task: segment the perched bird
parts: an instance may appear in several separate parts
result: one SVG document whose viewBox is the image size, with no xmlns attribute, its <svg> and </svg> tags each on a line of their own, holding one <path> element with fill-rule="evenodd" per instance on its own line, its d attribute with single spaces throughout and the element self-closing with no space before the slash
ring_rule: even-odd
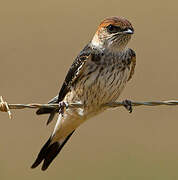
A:
<svg viewBox="0 0 178 180">
<path fill-rule="evenodd" d="M 131 49 L 127 48 L 128 43 L 134 30 L 130 22 L 126 19 L 122 17 L 108 17 L 101 22 L 92 40 L 83 49 L 76 58 L 69 70 L 58 96 L 52 99 L 49 103 L 59 103 L 60 107 L 60 112 L 53 132 L 48 140 L 41 150 L 36 160 L 30 168 L 36 168 L 43 161 L 42 170 L 46 170 L 53 160 L 58 154 L 74 132 L 78 126 L 88 119 L 106 110 L 106 107 L 102 106 L 103 104 L 116 101 L 127 83 L 132 77 L 136 63 L 136 57 L 135 52 Z M 44 108 L 40 108 L 37 112 L 37 114 L 50 114 L 47 124 L 52 121 L 57 111 L 55 110 Z M 71 108 L 66 105 L 71 103 L 81 103 L 83 106 L 79 108 Z"/>
</svg>

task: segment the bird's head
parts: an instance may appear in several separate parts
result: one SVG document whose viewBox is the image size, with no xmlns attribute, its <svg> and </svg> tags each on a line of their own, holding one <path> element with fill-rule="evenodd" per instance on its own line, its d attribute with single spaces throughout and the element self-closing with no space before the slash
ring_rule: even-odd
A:
<svg viewBox="0 0 178 180">
<path fill-rule="evenodd" d="M 104 19 L 99 26 L 91 42 L 92 46 L 99 49 L 108 49 L 112 51 L 120 51 L 124 50 L 127 44 L 131 38 L 131 36 L 134 32 L 134 30 L 130 22 L 126 19 L 122 17 L 109 17 L 105 19 Z"/>
</svg>

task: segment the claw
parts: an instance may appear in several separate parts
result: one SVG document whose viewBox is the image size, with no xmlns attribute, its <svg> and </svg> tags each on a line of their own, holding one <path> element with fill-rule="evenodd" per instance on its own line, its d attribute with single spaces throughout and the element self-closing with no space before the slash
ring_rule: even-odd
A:
<svg viewBox="0 0 178 180">
<path fill-rule="evenodd" d="M 60 113 L 63 117 L 65 109 L 67 109 L 69 107 L 68 104 L 63 101 L 61 102 L 59 102 L 59 115 Z"/>
<path fill-rule="evenodd" d="M 122 102 L 124 106 L 129 112 L 130 113 L 132 113 L 133 108 L 132 107 L 132 102 L 129 100 L 126 100 L 122 101 Z"/>
</svg>

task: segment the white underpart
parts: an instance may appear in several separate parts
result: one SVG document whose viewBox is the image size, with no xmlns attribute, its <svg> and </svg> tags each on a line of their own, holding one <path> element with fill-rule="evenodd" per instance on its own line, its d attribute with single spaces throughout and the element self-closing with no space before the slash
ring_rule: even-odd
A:
<svg viewBox="0 0 178 180">
<path fill-rule="evenodd" d="M 53 136 L 58 129 L 59 131 L 59 129 L 61 125 L 62 120 L 62 116 L 63 115 L 59 114 L 58 119 L 57 121 L 53 132 L 52 135 Z"/>
</svg>

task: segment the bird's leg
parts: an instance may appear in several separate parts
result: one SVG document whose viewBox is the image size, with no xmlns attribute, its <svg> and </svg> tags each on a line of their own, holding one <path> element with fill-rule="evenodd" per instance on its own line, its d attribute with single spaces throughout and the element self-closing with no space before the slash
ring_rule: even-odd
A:
<svg viewBox="0 0 178 180">
<path fill-rule="evenodd" d="M 69 106 L 66 102 L 62 101 L 60 102 L 59 103 L 59 115 L 60 113 L 63 117 L 64 113 L 65 109 L 67 109 Z"/>
<path fill-rule="evenodd" d="M 128 113 L 132 113 L 133 108 L 132 107 L 132 102 L 129 100 L 126 100 L 122 101 L 123 106 L 130 112 Z"/>
</svg>

